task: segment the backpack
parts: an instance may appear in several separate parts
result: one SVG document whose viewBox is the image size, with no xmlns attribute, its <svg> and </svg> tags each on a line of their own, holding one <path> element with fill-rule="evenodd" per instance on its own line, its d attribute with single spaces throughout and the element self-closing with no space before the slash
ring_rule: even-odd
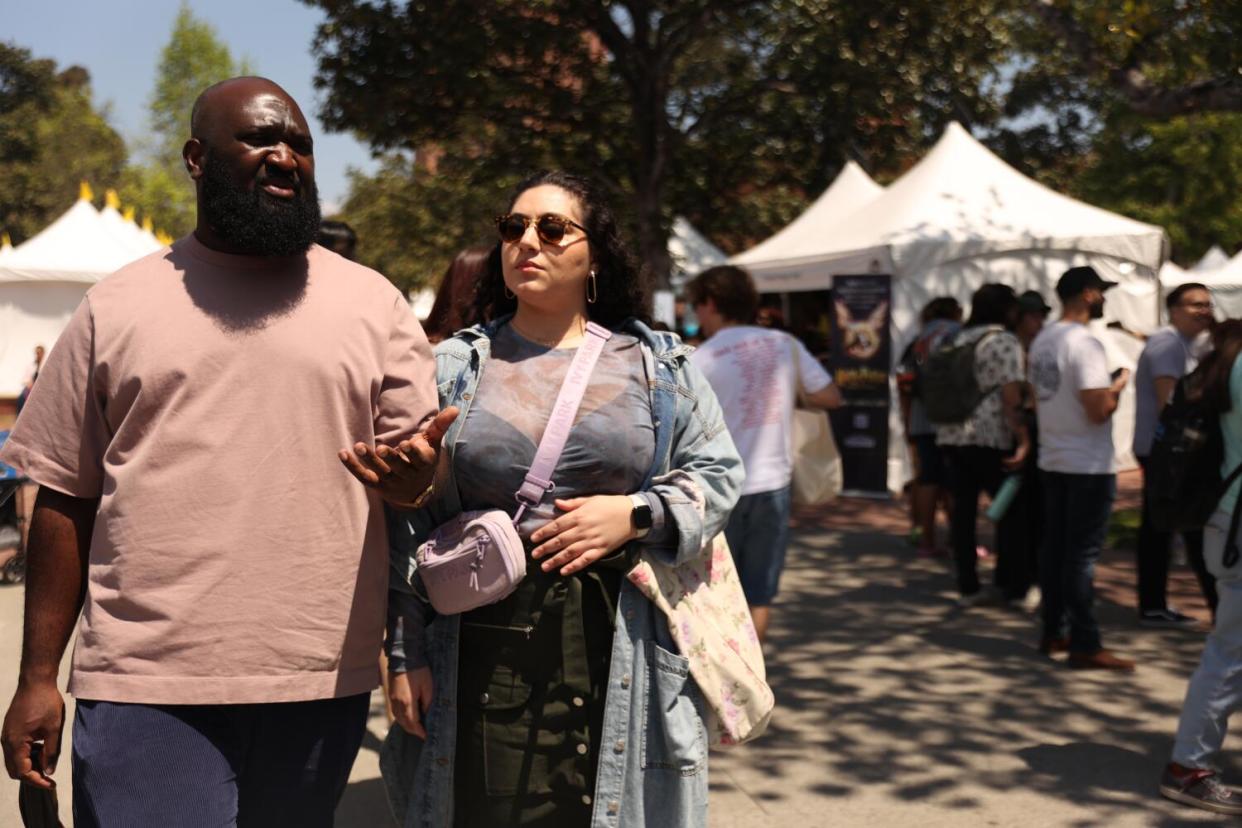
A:
<svg viewBox="0 0 1242 828">
<path fill-rule="evenodd" d="M 1001 331 L 992 330 L 972 341 L 960 342 L 954 340 L 935 349 L 921 367 L 919 374 L 919 388 L 928 419 L 936 425 L 948 425 L 960 423 L 968 419 L 985 397 L 997 389 L 981 390 L 976 377 L 975 366 L 977 349 L 988 339 Z"/>
<path fill-rule="evenodd" d="M 931 354 L 947 339 L 951 341 L 961 330 L 961 326 L 955 322 L 950 325 L 942 325 L 928 334 L 926 326 L 907 346 L 899 359 L 897 374 L 899 388 L 913 398 L 921 399 L 923 395 L 924 373 L 926 364 Z"/>
<path fill-rule="evenodd" d="M 1222 480 L 1220 466 L 1224 451 L 1224 442 L 1218 414 L 1200 395 L 1191 393 L 1203 380 L 1200 368 L 1177 382 L 1173 397 L 1161 412 L 1144 473 L 1144 493 L 1149 514 L 1154 526 L 1161 531 L 1192 531 L 1202 529 L 1216 509 L 1222 496 L 1242 472 L 1241 465 Z M 1238 558 L 1238 549 L 1234 541 L 1242 505 L 1241 497 L 1233 512 L 1224 561 L 1226 566 L 1232 566 Z"/>
</svg>

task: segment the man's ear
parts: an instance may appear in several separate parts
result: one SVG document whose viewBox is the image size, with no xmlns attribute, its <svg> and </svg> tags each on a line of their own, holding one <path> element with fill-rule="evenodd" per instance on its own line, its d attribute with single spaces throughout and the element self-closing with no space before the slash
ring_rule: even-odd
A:
<svg viewBox="0 0 1242 828">
<path fill-rule="evenodd" d="M 185 166 L 192 179 L 196 181 L 204 175 L 204 162 L 205 148 L 199 139 L 191 138 L 183 146 L 182 155 Z"/>
</svg>

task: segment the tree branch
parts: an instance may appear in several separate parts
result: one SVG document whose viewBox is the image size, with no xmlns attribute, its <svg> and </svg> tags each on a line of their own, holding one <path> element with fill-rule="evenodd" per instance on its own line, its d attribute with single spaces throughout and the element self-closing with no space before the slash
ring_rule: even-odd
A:
<svg viewBox="0 0 1242 828">
<path fill-rule="evenodd" d="M 1055 0 L 1035 0 L 1034 9 L 1040 19 L 1064 40 L 1071 55 L 1086 71 L 1106 77 L 1113 88 L 1137 114 L 1159 118 L 1167 118 L 1200 111 L 1242 111 L 1242 77 L 1228 76 L 1199 79 L 1180 86 L 1165 86 L 1153 82 L 1133 59 L 1120 66 L 1104 61 L 1105 53 L 1073 17 L 1069 10 L 1056 4 Z"/>
</svg>

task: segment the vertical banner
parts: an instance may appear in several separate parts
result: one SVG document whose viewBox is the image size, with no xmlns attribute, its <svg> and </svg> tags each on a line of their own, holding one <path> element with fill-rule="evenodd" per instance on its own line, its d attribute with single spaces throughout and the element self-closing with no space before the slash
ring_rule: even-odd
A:
<svg viewBox="0 0 1242 828">
<path fill-rule="evenodd" d="M 887 494 L 891 353 L 890 319 L 891 309 L 891 275 L 835 275 L 833 282 L 832 342 L 830 364 L 832 375 L 844 395 L 845 405 L 831 413 L 833 431 L 842 458 L 845 490 L 866 493 Z"/>
</svg>

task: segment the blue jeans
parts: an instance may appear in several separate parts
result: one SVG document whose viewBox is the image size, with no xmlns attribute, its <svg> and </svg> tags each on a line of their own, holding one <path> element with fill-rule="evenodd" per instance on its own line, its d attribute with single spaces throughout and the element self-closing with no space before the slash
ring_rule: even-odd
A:
<svg viewBox="0 0 1242 828">
<path fill-rule="evenodd" d="M 752 607 L 770 606 L 777 593 L 780 575 L 783 570 L 788 542 L 791 505 L 791 490 L 788 486 L 781 489 L 742 495 L 729 517 L 725 532 L 747 602 Z"/>
<path fill-rule="evenodd" d="M 1177 763 L 1190 768 L 1211 768 L 1212 760 L 1223 744 L 1230 714 L 1242 707 L 1242 563 L 1225 568 L 1222 559 L 1231 516 L 1229 512 L 1217 510 L 1204 529 L 1204 558 L 1207 569 L 1215 578 L 1219 598 L 1213 631 L 1207 637 L 1199 665 L 1189 683 L 1181 714 L 1172 759 Z"/>
<path fill-rule="evenodd" d="M 1044 488 L 1045 534 L 1040 552 L 1039 573 L 1043 607 L 1043 634 L 1046 639 L 1064 635 L 1066 620 L 1069 627 L 1069 652 L 1091 654 L 1102 649 L 1099 627 L 1094 615 L 1094 569 L 1104 543 L 1116 489 L 1115 475 L 1109 474 L 1069 474 L 1044 471 L 1043 476 Z"/>
</svg>

